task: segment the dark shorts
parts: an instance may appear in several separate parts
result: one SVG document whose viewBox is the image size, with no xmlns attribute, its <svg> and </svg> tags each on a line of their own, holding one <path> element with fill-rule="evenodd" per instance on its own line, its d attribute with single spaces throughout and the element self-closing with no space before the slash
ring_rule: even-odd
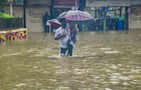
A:
<svg viewBox="0 0 141 90">
<path fill-rule="evenodd" d="M 62 56 L 66 54 L 67 48 L 61 48 L 61 51 L 60 52 Z"/>
<path fill-rule="evenodd" d="M 61 56 L 67 56 L 65 55 L 69 56 L 72 56 L 73 52 L 73 45 L 68 45 L 68 48 L 61 48 L 61 51 L 60 52 Z"/>
</svg>

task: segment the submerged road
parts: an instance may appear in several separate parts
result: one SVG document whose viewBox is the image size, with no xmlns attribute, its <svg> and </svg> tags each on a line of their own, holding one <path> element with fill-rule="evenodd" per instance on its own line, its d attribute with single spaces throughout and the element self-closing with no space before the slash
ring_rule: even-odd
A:
<svg viewBox="0 0 141 90">
<path fill-rule="evenodd" d="M 49 35 L 44 36 L 44 34 L 40 33 L 31 33 L 30 39 L 26 41 L 17 41 L 9 42 L 0 45 L 0 90 L 141 90 L 141 31 L 137 31 L 129 32 L 128 33 L 124 32 L 84 32 L 78 34 L 78 41 L 75 47 L 74 52 L 74 57 L 62 57 L 64 58 L 58 56 L 59 53 L 58 42 L 54 40 L 53 35 Z"/>
</svg>

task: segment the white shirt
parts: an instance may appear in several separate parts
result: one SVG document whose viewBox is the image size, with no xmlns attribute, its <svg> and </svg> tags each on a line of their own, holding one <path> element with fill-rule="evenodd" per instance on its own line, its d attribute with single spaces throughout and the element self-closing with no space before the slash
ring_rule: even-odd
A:
<svg viewBox="0 0 141 90">
<path fill-rule="evenodd" d="M 66 36 L 61 38 L 60 40 L 59 38 L 59 43 L 61 48 L 67 48 L 67 46 L 69 38 L 69 32 L 65 29 L 61 27 L 59 28 L 55 31 L 55 37 L 59 36 L 61 34 L 66 33 Z"/>
</svg>

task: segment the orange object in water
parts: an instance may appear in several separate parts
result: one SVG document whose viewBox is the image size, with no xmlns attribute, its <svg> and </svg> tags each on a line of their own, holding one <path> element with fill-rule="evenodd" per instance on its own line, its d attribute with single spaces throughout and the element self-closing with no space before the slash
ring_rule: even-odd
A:
<svg viewBox="0 0 141 90">
<path fill-rule="evenodd" d="M 1 35 L 1 39 L 5 41 L 6 39 L 5 33 L 2 33 Z"/>
</svg>

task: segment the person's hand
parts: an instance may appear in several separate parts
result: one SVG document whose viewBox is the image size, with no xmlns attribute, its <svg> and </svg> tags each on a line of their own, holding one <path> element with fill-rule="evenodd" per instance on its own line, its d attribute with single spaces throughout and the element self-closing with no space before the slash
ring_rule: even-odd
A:
<svg viewBox="0 0 141 90">
<path fill-rule="evenodd" d="M 64 32 L 63 31 L 62 36 L 66 36 L 66 33 Z"/>
<path fill-rule="evenodd" d="M 66 31 L 71 32 L 71 30 L 69 29 Z"/>
</svg>

